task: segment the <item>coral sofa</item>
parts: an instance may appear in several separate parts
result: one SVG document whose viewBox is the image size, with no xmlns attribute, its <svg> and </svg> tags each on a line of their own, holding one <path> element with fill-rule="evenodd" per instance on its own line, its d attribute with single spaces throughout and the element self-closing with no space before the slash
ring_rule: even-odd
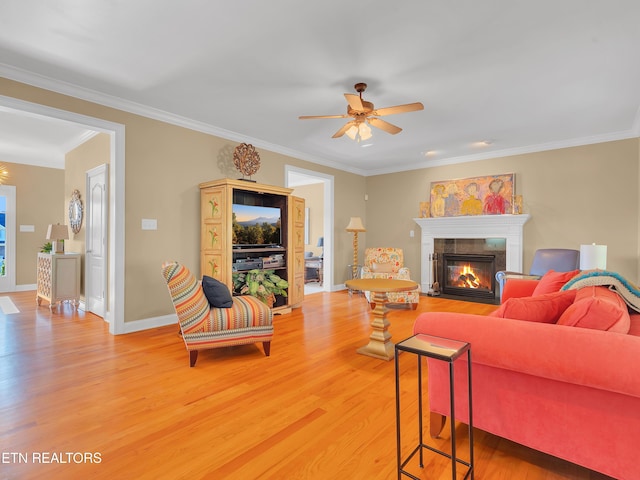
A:
<svg viewBox="0 0 640 480">
<path fill-rule="evenodd" d="M 587 286 L 574 291 L 533 294 L 539 283 L 535 280 L 511 280 L 505 285 L 504 304 L 490 316 L 452 313 L 423 313 L 415 320 L 414 333 L 423 333 L 470 342 L 472 355 L 473 419 L 475 427 L 619 479 L 634 480 L 640 478 L 637 440 L 640 436 L 640 316 L 615 298 L 618 294 L 604 286 Z M 444 425 L 443 416 L 449 415 L 448 370 L 444 362 L 430 361 L 428 367 L 432 435 L 437 435 Z M 455 363 L 456 419 L 468 422 L 466 361 Z M 502 318 L 508 313 L 521 319 Z"/>
</svg>

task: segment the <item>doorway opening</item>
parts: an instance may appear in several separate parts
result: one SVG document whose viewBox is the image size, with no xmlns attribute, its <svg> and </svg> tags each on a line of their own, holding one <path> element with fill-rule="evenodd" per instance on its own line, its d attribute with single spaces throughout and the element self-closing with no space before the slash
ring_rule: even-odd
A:
<svg viewBox="0 0 640 480">
<path fill-rule="evenodd" d="M 16 232 L 16 186 L 0 185 L 0 292 L 12 292 L 16 290 L 16 250 L 15 246 Z"/>
<path fill-rule="evenodd" d="M 0 96 L 0 108 L 22 115 L 31 115 L 80 125 L 89 129 L 108 134 L 110 138 L 110 158 L 109 183 L 110 187 L 108 201 L 109 207 L 108 230 L 108 284 L 106 288 L 106 296 L 108 300 L 105 319 L 109 324 L 109 333 L 114 334 L 127 333 L 124 318 L 124 221 L 125 217 L 124 204 L 125 195 L 124 186 L 125 156 L 125 126 L 105 120 L 17 99 L 12 97 Z"/>
<path fill-rule="evenodd" d="M 305 224 L 305 251 L 308 256 L 311 252 L 309 267 L 309 282 L 305 282 L 305 294 L 309 294 L 323 291 L 329 292 L 333 290 L 333 243 L 334 203 L 334 176 L 296 167 L 285 165 L 285 186 L 294 189 L 293 195 L 304 198 L 308 220 Z M 315 186 L 320 190 L 320 195 L 305 193 L 305 186 Z"/>
</svg>

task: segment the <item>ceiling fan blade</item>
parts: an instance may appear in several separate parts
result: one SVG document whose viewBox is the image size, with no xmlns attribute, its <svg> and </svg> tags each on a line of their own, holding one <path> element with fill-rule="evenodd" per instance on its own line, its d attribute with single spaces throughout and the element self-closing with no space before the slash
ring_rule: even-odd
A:
<svg viewBox="0 0 640 480">
<path fill-rule="evenodd" d="M 345 93 L 344 95 L 352 110 L 359 111 L 359 112 L 364 111 L 364 106 L 361 99 L 359 95 L 355 94 L 349 94 Z"/>
<path fill-rule="evenodd" d="M 297 117 L 300 119 L 323 119 L 342 118 L 346 118 L 349 116 L 345 114 L 341 114 L 343 115 L 332 115 L 312 116 L 301 116 Z"/>
<path fill-rule="evenodd" d="M 378 118 L 373 117 L 368 119 L 368 123 L 375 127 L 394 135 L 402 131 L 402 128 L 396 126 L 390 123 Z"/>
<path fill-rule="evenodd" d="M 335 133 L 332 137 L 333 138 L 338 138 L 344 135 L 347 130 L 353 125 L 356 123 L 352 121 L 350 122 L 348 122 Z"/>
<path fill-rule="evenodd" d="M 423 104 L 419 102 L 408 104 L 382 108 L 372 111 L 370 115 L 381 116 L 396 114 L 403 113 L 414 111 L 423 110 L 424 108 Z"/>
</svg>

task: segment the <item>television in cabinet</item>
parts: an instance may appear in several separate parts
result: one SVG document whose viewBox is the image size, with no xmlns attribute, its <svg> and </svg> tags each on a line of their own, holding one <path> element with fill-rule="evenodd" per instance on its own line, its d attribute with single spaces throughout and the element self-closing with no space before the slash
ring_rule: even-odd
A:
<svg viewBox="0 0 640 480">
<path fill-rule="evenodd" d="M 278 275 L 289 283 L 287 294 L 274 309 L 274 313 L 283 313 L 301 304 L 304 296 L 304 199 L 292 196 L 291 189 L 261 184 L 241 180 L 222 179 L 200 184 L 201 198 L 201 273 L 215 278 L 223 282 L 233 291 L 233 272 L 261 269 L 275 270 Z M 245 217 L 247 209 L 251 215 Z"/>
</svg>

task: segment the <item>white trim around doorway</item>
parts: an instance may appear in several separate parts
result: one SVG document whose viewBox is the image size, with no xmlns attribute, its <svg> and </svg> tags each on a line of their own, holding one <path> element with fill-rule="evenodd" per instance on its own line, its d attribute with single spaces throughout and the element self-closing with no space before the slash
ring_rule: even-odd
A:
<svg viewBox="0 0 640 480">
<path fill-rule="evenodd" d="M 335 291 L 339 289 L 334 286 L 334 271 L 333 267 L 334 245 L 333 231 L 334 221 L 334 176 L 290 165 L 285 165 L 285 186 L 292 188 L 289 184 L 290 173 L 294 173 L 300 175 L 312 178 L 323 183 L 324 187 L 323 193 L 324 199 L 324 211 L 325 215 L 323 224 L 324 236 L 323 287 L 323 291 Z"/>
<path fill-rule="evenodd" d="M 125 213 L 124 209 L 125 191 L 125 126 L 120 124 L 80 114 L 0 95 L 0 109 L 7 111 L 14 110 L 23 114 L 52 118 L 63 121 L 78 124 L 87 128 L 109 134 L 111 139 L 109 181 L 109 253 L 108 274 L 109 278 L 107 295 L 108 299 L 108 305 L 105 320 L 109 322 L 109 332 L 114 335 L 125 333 L 124 310 L 124 252 L 125 246 L 124 237 Z"/>
</svg>

